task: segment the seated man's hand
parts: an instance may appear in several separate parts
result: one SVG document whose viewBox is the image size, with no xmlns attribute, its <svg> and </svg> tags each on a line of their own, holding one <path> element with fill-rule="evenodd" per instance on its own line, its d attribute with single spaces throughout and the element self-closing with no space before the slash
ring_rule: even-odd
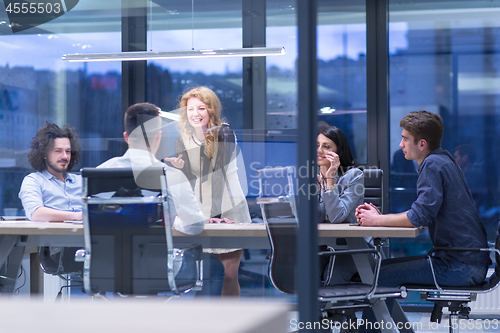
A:
<svg viewBox="0 0 500 333">
<path fill-rule="evenodd" d="M 182 158 L 182 154 L 181 153 L 178 157 L 166 158 L 162 159 L 164 160 L 162 161 L 169 162 L 176 168 L 181 169 L 184 167 L 185 162 Z"/>
<path fill-rule="evenodd" d="M 236 222 L 230 220 L 227 218 L 210 218 L 209 221 L 209 223 L 214 223 L 218 224 L 222 223 L 233 224 Z"/>
<path fill-rule="evenodd" d="M 364 204 L 357 207 L 356 210 L 355 215 L 359 223 L 364 226 L 376 226 L 377 224 L 377 219 L 380 214 L 381 216 L 381 213 L 376 206 L 370 203 L 364 203 Z"/>
</svg>

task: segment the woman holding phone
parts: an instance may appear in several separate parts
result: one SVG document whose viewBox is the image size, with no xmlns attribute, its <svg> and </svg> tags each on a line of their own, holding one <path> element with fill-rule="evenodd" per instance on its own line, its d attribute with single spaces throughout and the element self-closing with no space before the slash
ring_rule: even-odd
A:
<svg viewBox="0 0 500 333">
<path fill-rule="evenodd" d="M 355 208 L 364 203 L 364 173 L 356 166 L 350 146 L 344 133 L 338 127 L 330 126 L 321 129 L 317 139 L 317 164 L 319 168 L 318 180 L 319 192 L 319 223 L 356 223 Z M 335 260 L 335 274 L 331 276 L 332 268 L 326 268 L 323 277 L 324 281 L 331 285 L 349 282 L 357 271 L 351 256 L 337 256 Z"/>
</svg>

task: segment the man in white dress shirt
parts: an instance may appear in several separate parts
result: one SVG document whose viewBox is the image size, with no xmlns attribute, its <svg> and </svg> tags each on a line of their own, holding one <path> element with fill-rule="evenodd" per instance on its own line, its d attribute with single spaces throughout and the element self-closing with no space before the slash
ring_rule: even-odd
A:
<svg viewBox="0 0 500 333">
<path fill-rule="evenodd" d="M 182 171 L 164 164 L 157 159 L 155 155 L 159 147 L 162 135 L 161 126 L 162 121 L 159 115 L 160 109 L 155 105 L 148 103 L 137 103 L 127 109 L 124 119 L 125 131 L 123 135 L 128 145 L 128 149 L 123 156 L 113 158 L 101 164 L 96 168 L 132 168 L 136 181 L 141 172 L 146 168 L 156 165 L 165 167 L 168 190 L 172 198 L 176 212 L 176 216 L 173 228 L 187 234 L 198 234 L 202 232 L 205 224 L 205 218 L 200 209 L 190 183 Z M 203 290 L 196 295 L 221 295 L 224 277 L 224 268 L 221 262 L 211 255 L 203 254 Z"/>
</svg>

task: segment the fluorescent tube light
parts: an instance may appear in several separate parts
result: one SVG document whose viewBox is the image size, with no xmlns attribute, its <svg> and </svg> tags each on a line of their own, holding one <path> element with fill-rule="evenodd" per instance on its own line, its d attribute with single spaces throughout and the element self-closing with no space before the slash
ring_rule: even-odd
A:
<svg viewBox="0 0 500 333">
<path fill-rule="evenodd" d="M 228 49 L 218 49 L 175 51 L 167 51 L 163 52 L 149 51 L 127 52 L 103 53 L 83 53 L 67 54 L 62 57 L 62 60 L 73 62 L 109 61 L 133 61 L 142 60 L 165 59 L 179 59 L 198 58 L 221 57 L 251 57 L 272 56 L 285 55 L 286 53 L 284 47 L 256 47 L 252 48 Z"/>
</svg>

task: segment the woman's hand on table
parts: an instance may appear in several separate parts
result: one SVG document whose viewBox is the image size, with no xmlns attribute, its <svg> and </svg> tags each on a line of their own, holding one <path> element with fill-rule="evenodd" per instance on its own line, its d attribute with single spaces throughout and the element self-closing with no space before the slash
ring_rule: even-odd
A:
<svg viewBox="0 0 500 333">
<path fill-rule="evenodd" d="M 210 218 L 209 221 L 209 223 L 214 224 L 226 223 L 229 224 L 234 224 L 235 222 L 230 220 L 227 218 Z"/>
</svg>

